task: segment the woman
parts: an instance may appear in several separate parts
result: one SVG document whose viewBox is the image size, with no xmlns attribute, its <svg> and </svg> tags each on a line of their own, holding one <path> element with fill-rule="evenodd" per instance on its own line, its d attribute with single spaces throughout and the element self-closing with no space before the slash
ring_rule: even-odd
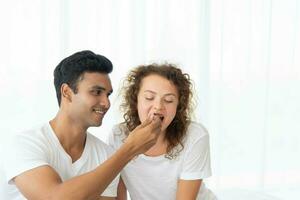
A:
<svg viewBox="0 0 300 200">
<path fill-rule="evenodd" d="M 124 87 L 124 101 L 121 106 L 124 112 L 124 118 L 125 122 L 114 127 L 109 139 L 109 143 L 113 148 L 118 149 L 131 131 L 149 117 L 158 116 L 161 120 L 161 131 L 156 144 L 144 154 L 137 157 L 126 166 L 121 174 L 121 178 L 118 189 L 118 199 L 126 199 L 126 191 L 128 190 L 132 200 L 196 200 L 209 200 L 216 199 L 214 195 L 206 188 L 202 180 L 207 177 L 211 176 L 209 145 L 209 136 L 204 127 L 190 120 L 192 91 L 192 86 L 190 78 L 187 74 L 183 74 L 181 70 L 172 64 L 165 64 L 161 65 L 153 64 L 152 65 L 140 66 L 131 71 L 126 80 Z"/>
</svg>

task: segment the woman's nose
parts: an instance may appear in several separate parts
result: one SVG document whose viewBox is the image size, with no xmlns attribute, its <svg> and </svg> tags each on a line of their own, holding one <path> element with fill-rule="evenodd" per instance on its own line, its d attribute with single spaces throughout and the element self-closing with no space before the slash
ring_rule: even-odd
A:
<svg viewBox="0 0 300 200">
<path fill-rule="evenodd" d="M 156 101 L 153 107 L 154 107 L 154 110 L 159 111 L 163 109 L 163 105 L 161 101 Z"/>
</svg>

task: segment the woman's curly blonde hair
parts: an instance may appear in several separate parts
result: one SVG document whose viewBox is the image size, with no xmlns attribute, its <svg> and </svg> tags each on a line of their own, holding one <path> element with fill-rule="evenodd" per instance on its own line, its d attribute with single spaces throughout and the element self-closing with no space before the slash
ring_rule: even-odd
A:
<svg viewBox="0 0 300 200">
<path fill-rule="evenodd" d="M 168 143 L 167 147 L 167 151 L 166 158 L 172 159 L 176 157 L 184 148 L 183 144 L 183 140 L 186 134 L 188 125 L 189 125 L 192 108 L 192 85 L 191 80 L 188 74 L 184 73 L 175 65 L 166 63 L 161 65 L 157 64 L 143 65 L 137 67 L 130 71 L 127 77 L 124 82 L 123 89 L 123 101 L 121 105 L 121 110 L 124 112 L 123 117 L 125 121 L 124 122 L 128 130 L 125 134 L 128 136 L 129 132 L 136 128 L 141 122 L 140 122 L 138 114 L 137 103 L 138 103 L 137 98 L 141 85 L 142 80 L 146 77 L 150 75 L 155 74 L 163 77 L 172 82 L 176 86 L 179 96 L 179 100 L 175 117 L 166 130 L 165 139 Z"/>
</svg>

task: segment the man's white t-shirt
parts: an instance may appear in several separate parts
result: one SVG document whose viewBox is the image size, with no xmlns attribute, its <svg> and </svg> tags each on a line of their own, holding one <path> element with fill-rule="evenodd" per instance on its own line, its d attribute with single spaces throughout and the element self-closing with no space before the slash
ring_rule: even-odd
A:
<svg viewBox="0 0 300 200">
<path fill-rule="evenodd" d="M 134 159 L 125 166 L 121 173 L 121 176 L 126 186 L 132 200 L 172 200 L 176 199 L 177 184 L 179 179 L 186 180 L 192 180 L 203 179 L 211 176 L 211 174 L 209 140 L 209 136 L 205 128 L 195 122 L 191 122 L 188 128 L 186 136 L 183 142 L 184 148 L 175 159 L 167 159 L 164 155 L 152 157 L 142 154 Z M 114 127 L 109 137 L 109 143 L 116 151 L 121 145 L 126 137 L 124 133 L 126 129 L 125 124 L 119 124 Z M 212 192 L 206 188 L 204 182 L 202 182 L 197 198 L 197 200 L 215 200 L 216 198 Z"/>
<path fill-rule="evenodd" d="M 53 168 L 59 175 L 63 181 L 90 171 L 97 167 L 107 159 L 113 153 L 113 149 L 96 137 L 89 133 L 87 133 L 86 142 L 83 153 L 80 158 L 73 163 L 71 157 L 66 153 L 52 129 L 49 123 L 46 124 L 36 129 L 16 134 L 13 138 L 10 145 L 9 145 L 4 166 L 7 182 L 12 185 L 7 187 L 7 194 L 8 198 L 13 200 L 20 199 L 25 199 L 25 197 L 19 192 L 12 179 L 24 172 L 40 166 L 47 165 Z M 118 176 L 107 188 L 100 196 L 115 197 L 117 194 Z M 29 180 L 28 184 L 30 184 Z"/>
</svg>

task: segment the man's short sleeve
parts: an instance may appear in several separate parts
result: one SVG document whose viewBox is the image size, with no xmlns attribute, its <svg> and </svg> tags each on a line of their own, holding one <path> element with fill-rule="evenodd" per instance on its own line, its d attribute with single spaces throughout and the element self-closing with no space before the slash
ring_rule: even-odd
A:
<svg viewBox="0 0 300 200">
<path fill-rule="evenodd" d="M 29 134 L 18 134 L 13 136 L 6 149 L 5 156 L 4 168 L 6 176 L 6 179 L 9 184 L 12 184 L 12 179 L 17 176 L 24 172 L 37 167 L 44 165 L 48 165 L 45 150 L 44 152 L 43 146 L 38 140 L 34 138 Z"/>
</svg>

